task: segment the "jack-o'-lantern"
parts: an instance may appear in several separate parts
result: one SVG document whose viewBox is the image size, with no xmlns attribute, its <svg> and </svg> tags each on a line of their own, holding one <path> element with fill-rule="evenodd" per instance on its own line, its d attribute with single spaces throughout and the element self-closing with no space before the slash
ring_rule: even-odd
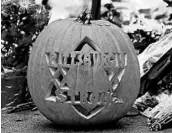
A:
<svg viewBox="0 0 172 133">
<path fill-rule="evenodd" d="M 108 122 L 117 120 L 125 115 L 131 107 L 137 96 L 139 91 L 139 86 L 140 80 L 138 60 L 133 47 L 127 35 L 117 26 L 103 20 L 91 21 L 86 24 L 73 19 L 59 19 L 47 26 L 38 37 L 33 47 L 30 57 L 28 69 L 28 79 L 29 89 L 33 100 L 42 114 L 50 120 L 58 124 L 92 124 Z"/>
</svg>

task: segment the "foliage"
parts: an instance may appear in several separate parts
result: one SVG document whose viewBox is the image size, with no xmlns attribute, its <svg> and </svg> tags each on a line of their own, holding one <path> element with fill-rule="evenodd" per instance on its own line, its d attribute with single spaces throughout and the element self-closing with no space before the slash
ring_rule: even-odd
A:
<svg viewBox="0 0 172 133">
<path fill-rule="evenodd" d="M 19 97 L 22 97 L 23 101 L 21 102 L 27 102 L 31 100 L 29 94 L 27 85 L 26 74 L 29 56 L 32 46 L 38 35 L 48 23 L 49 17 L 49 12 L 41 6 L 35 4 L 34 0 L 3 0 L 1 3 L 1 69 L 1 77 L 4 82 L 11 82 L 10 86 L 5 86 L 3 89 L 3 94 L 5 95 L 12 92 L 9 92 L 9 89 L 5 89 L 9 87 L 12 89 L 17 88 L 18 88 L 19 92 L 14 95 L 14 98 L 10 97 L 11 101 L 13 99 L 8 105 L 9 105 L 9 107 L 14 105 L 15 101 L 19 101 Z M 19 83 L 14 84 L 14 80 Z M 22 77 L 24 78 L 19 78 Z"/>
<path fill-rule="evenodd" d="M 48 22 L 48 13 L 45 9 L 44 11 L 41 6 L 35 5 L 33 0 L 3 0 L 1 4 L 1 52 L 2 58 L 1 56 L 2 66 L 4 67 L 8 66 L 8 68 L 21 69 L 26 66 L 27 66 L 30 50 L 37 36 Z"/>
<path fill-rule="evenodd" d="M 165 2 L 161 1 L 162 5 L 163 3 L 163 9 L 161 6 L 155 8 L 150 6 L 145 8 L 143 6 L 134 8 L 136 5 L 132 3 L 134 0 L 127 1 L 125 0 L 119 0 L 121 1 L 116 0 L 112 0 L 112 2 L 110 3 L 105 4 L 102 11 L 102 19 L 104 19 L 109 21 L 123 28 L 123 29 L 129 36 L 132 41 L 134 46 L 137 51 L 138 55 L 140 53 L 150 44 L 157 41 L 162 36 L 168 32 L 172 29 L 172 24 L 171 22 L 172 18 L 171 5 L 170 0 L 165 0 Z M 167 2 L 168 4 L 164 3 Z"/>
<path fill-rule="evenodd" d="M 172 82 L 171 84 L 172 78 L 172 71 L 168 73 L 163 79 L 158 82 L 158 87 L 162 89 L 159 90 L 163 91 L 166 90 L 167 93 L 172 94 Z"/>
<path fill-rule="evenodd" d="M 120 14 L 114 7 L 112 3 L 107 3 L 109 4 L 105 4 L 104 6 L 106 9 L 101 15 L 103 19 L 104 19 L 111 22 L 112 23 L 118 25 L 120 27 L 121 27 L 121 23 L 122 23 L 120 19 Z"/>
</svg>

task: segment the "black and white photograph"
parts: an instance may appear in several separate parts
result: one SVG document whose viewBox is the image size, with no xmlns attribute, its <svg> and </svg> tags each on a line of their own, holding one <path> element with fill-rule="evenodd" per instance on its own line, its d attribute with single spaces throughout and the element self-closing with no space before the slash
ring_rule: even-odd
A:
<svg viewBox="0 0 172 133">
<path fill-rule="evenodd" d="M 172 0 L 1 0 L 1 133 L 105 133 L 172 133 Z"/>
</svg>

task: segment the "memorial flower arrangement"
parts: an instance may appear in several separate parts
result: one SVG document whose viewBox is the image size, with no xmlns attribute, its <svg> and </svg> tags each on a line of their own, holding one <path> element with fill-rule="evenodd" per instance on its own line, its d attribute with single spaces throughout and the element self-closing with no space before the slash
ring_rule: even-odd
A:
<svg viewBox="0 0 172 133">
<path fill-rule="evenodd" d="M 9 106 L 14 104 L 14 100 L 15 102 L 18 97 L 22 95 L 22 101 L 25 102 L 29 100 L 27 97 L 29 97 L 27 91 L 26 73 L 29 56 L 32 46 L 38 35 L 42 30 L 48 23 L 49 17 L 49 12 L 41 6 L 35 4 L 34 0 L 2 0 L 1 5 L 1 72 L 2 84 L 3 88 L 5 88 L 9 90 L 9 86 L 6 82 L 12 82 L 17 79 L 16 84 L 10 85 L 12 91 L 14 91 L 14 87 L 15 88 L 19 89 L 19 92 L 15 94 L 16 96 L 10 100 L 10 102 Z M 2 89 L 3 99 L 5 99 L 6 95 L 10 94 L 9 93 Z M 19 82 L 19 77 L 23 77 L 22 78 Z M 9 101 L 9 99 L 7 100 L 5 101 Z"/>
<path fill-rule="evenodd" d="M 48 22 L 48 13 L 45 9 L 44 11 L 41 6 L 37 5 L 35 5 L 33 0 L 3 0 L 1 4 L 1 31 L 2 35 L 1 36 L 1 40 L 2 66 L 4 67 L 6 66 L 17 69 L 21 69 L 27 65 L 28 58 L 30 50 L 37 36 L 44 27 Z"/>
</svg>

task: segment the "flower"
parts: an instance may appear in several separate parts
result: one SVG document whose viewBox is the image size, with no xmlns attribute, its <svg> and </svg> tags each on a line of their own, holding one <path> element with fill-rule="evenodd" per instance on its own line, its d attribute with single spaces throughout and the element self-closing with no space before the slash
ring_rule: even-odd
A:
<svg viewBox="0 0 172 133">
<path fill-rule="evenodd" d="M 22 11 L 26 11 L 27 9 L 27 11 L 34 6 L 35 2 L 34 4 L 34 0 L 19 0 L 18 3 L 20 7 L 21 12 Z"/>
<path fill-rule="evenodd" d="M 2 6 L 4 6 L 8 4 L 12 3 L 12 0 L 2 0 L 1 5 Z"/>
<path fill-rule="evenodd" d="M 9 10 L 9 6 L 12 2 L 12 0 L 2 0 L 1 5 L 1 13 L 2 15 L 7 17 L 9 14 L 8 15 Z"/>
</svg>

